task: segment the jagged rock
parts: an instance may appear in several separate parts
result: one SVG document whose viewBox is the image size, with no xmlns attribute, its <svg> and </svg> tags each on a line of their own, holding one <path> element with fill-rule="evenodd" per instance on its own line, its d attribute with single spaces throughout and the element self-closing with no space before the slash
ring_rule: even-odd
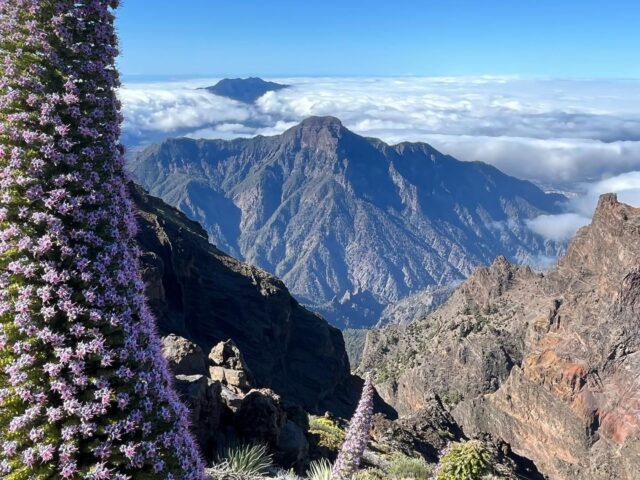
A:
<svg viewBox="0 0 640 480">
<path fill-rule="evenodd" d="M 200 347 L 187 339 L 174 334 L 170 334 L 162 338 L 163 348 L 163 356 L 167 359 L 170 368 L 174 375 L 194 375 L 198 374 L 203 375 L 207 375 L 207 364 L 205 355 Z"/>
<path fill-rule="evenodd" d="M 221 395 L 223 402 L 231 412 L 235 413 L 241 406 L 244 395 L 240 392 L 234 389 L 231 389 L 224 385 L 222 385 L 221 390 Z"/>
<path fill-rule="evenodd" d="M 425 407 L 406 417 L 393 421 L 379 414 L 375 415 L 371 433 L 373 441 L 391 448 L 396 452 L 409 456 L 419 454 L 428 461 L 437 462 L 440 452 L 452 441 L 462 439 L 462 432 L 451 415 L 444 407 L 438 398 L 434 394 L 428 401 Z"/>
<path fill-rule="evenodd" d="M 212 380 L 202 375 L 177 375 L 175 379 L 175 386 L 179 394 L 189 407 L 192 429 L 205 455 L 209 456 L 213 453 L 216 433 L 219 426 L 223 408 L 220 383 Z"/>
<path fill-rule="evenodd" d="M 248 374 L 243 370 L 237 370 L 227 369 L 223 367 L 215 366 L 209 367 L 210 377 L 214 380 L 219 381 L 229 386 L 243 391 L 251 389 L 251 385 Z"/>
<path fill-rule="evenodd" d="M 220 366 L 230 369 L 241 370 L 248 370 L 242 354 L 236 344 L 231 340 L 227 340 L 227 341 L 219 343 L 212 348 L 208 358 L 213 362 L 213 365 Z"/>
<path fill-rule="evenodd" d="M 231 339 L 225 342 L 221 342 L 213 347 L 209 355 L 209 360 L 213 365 L 209 367 L 209 372 L 212 379 L 220 381 L 224 384 L 241 391 L 249 391 L 254 385 L 253 377 L 239 349 Z"/>
<path fill-rule="evenodd" d="M 241 437 L 253 441 L 264 441 L 274 446 L 278 444 L 281 432 L 286 423 L 286 414 L 283 408 L 281 398 L 271 390 L 267 389 L 253 389 L 242 400 L 234 418 L 235 426 Z"/>
<path fill-rule="evenodd" d="M 129 160 L 130 169 L 141 184 L 201 223 L 214 243 L 238 258 L 244 259 L 282 277 L 296 297 L 337 325 L 360 328 L 374 326 L 386 306 L 430 286 L 445 286 L 468 277 L 476 266 L 489 263 L 500 253 L 515 261 L 531 260 L 540 255 L 556 255 L 562 247 L 531 232 L 525 221 L 544 213 L 559 213 L 564 196 L 545 193 L 531 183 L 510 177 L 491 166 L 477 162 L 459 161 L 423 143 L 388 145 L 379 140 L 361 137 L 347 129 L 334 117 L 311 117 L 278 136 L 228 140 L 169 139 L 151 146 Z"/>
<path fill-rule="evenodd" d="M 190 340 L 208 352 L 219 343 L 232 338 L 242 354 L 248 371 L 252 373 L 251 386 L 271 388 L 286 399 L 311 411 L 331 410 L 340 415 L 349 416 L 357 399 L 341 332 L 328 325 L 321 317 L 306 310 L 293 299 L 282 282 L 264 271 L 233 259 L 209 243 L 206 232 L 195 222 L 160 200 L 149 196 L 139 187 L 131 185 L 132 197 L 138 209 L 139 227 L 137 238 L 143 252 L 142 263 L 149 302 L 162 334 L 174 333 Z"/>
<path fill-rule="evenodd" d="M 430 391 L 438 393 L 449 406 L 455 419 L 466 435 L 492 438 L 508 443 L 517 455 L 533 460 L 539 469 L 553 479 L 636 480 L 640 466 L 640 247 L 640 209 L 619 203 L 614 195 L 603 195 L 600 200 L 591 224 L 579 230 L 557 267 L 543 276 L 499 259 L 489 269 L 479 269 L 441 308 L 412 325 L 373 332 L 368 336 L 361 368 L 377 368 L 378 391 L 406 417 L 423 408 Z"/>
</svg>

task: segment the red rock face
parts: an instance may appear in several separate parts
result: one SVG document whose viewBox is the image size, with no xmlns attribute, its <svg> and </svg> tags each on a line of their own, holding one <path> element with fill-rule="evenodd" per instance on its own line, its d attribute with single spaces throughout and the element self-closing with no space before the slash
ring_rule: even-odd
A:
<svg viewBox="0 0 640 480">
<path fill-rule="evenodd" d="M 411 348 L 416 351 L 407 367 L 398 372 L 392 383 L 386 382 L 386 398 L 404 413 L 411 414 L 411 405 L 417 404 L 416 391 L 434 391 L 442 397 L 454 391 L 462 394 L 451 413 L 467 435 L 488 435 L 508 442 L 515 452 L 534 461 L 539 469 L 554 479 L 637 479 L 640 468 L 640 209 L 619 203 L 614 195 L 603 195 L 590 225 L 580 230 L 556 268 L 544 277 L 513 267 L 500 258 L 489 268 L 481 269 L 453 295 L 449 302 L 425 319 L 401 331 L 377 335 L 368 345 L 362 365 L 395 361 L 402 359 L 401 350 Z M 411 385 L 411 399 L 403 399 L 403 385 Z M 500 362 L 507 359 L 514 363 L 501 368 Z"/>
</svg>

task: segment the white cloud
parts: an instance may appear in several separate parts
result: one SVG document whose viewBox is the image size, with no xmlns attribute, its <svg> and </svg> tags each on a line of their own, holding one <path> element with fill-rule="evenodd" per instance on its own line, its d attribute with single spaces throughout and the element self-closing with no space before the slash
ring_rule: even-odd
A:
<svg viewBox="0 0 640 480">
<path fill-rule="evenodd" d="M 605 193 L 617 193 L 619 200 L 630 205 L 640 207 L 640 171 L 632 171 L 583 186 L 583 194 L 572 199 L 569 206 L 575 211 L 590 217 L 597 203 L 599 196 Z"/>
<path fill-rule="evenodd" d="M 581 227 L 589 223 L 590 219 L 579 214 L 573 213 L 566 213 L 555 215 L 541 215 L 533 219 L 526 222 L 529 228 L 534 232 L 542 236 L 546 239 L 563 242 L 568 240 L 573 237 L 577 230 Z"/>
<path fill-rule="evenodd" d="M 510 174 L 550 185 L 594 181 L 640 168 L 640 80 L 578 81 L 485 76 L 479 77 L 378 78 L 292 78 L 268 79 L 290 84 L 292 88 L 266 94 L 253 105 L 247 105 L 210 94 L 197 88 L 214 84 L 218 79 L 200 79 L 180 82 L 150 83 L 128 83 L 121 89 L 125 118 L 125 142 L 144 143 L 168 136 L 185 135 L 202 138 L 226 138 L 279 133 L 310 115 L 331 115 L 339 117 L 345 125 L 360 134 L 378 137 L 388 142 L 411 141 L 426 141 L 443 151 L 463 160 L 480 160 L 494 165 Z"/>
<path fill-rule="evenodd" d="M 633 171 L 589 184 L 583 184 L 583 192 L 570 200 L 567 207 L 569 212 L 556 215 L 541 215 L 527 222 L 527 226 L 534 232 L 542 236 L 546 239 L 558 241 L 566 241 L 571 239 L 579 228 L 590 223 L 593 212 L 598 200 L 599 196 L 605 193 L 617 193 L 619 200 L 630 205 L 640 207 L 640 171 Z"/>
<path fill-rule="evenodd" d="M 235 101 L 213 95 L 205 91 L 181 88 L 173 90 L 163 89 L 134 89 L 125 87 L 120 90 L 120 97 L 124 103 L 125 129 L 140 131 L 150 130 L 168 133 L 185 128 L 196 128 L 207 124 L 230 121 L 243 122 L 250 119 L 251 113 L 247 107 Z"/>
<path fill-rule="evenodd" d="M 544 139 L 515 137 L 451 136 L 432 136 L 431 144 L 440 150 L 450 154 L 457 158 L 472 161 L 483 161 L 491 164 L 511 175 L 536 181 L 545 184 L 571 184 L 588 180 L 592 180 L 640 168 L 640 141 L 619 141 L 606 143 L 599 140 L 568 138 Z"/>
</svg>

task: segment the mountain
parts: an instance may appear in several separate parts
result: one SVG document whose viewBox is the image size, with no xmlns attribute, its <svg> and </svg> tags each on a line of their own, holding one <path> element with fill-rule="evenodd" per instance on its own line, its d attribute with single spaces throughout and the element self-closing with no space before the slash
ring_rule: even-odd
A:
<svg viewBox="0 0 640 480">
<path fill-rule="evenodd" d="M 375 371 L 378 393 L 403 416 L 410 416 L 429 403 L 434 394 L 443 399 L 466 435 L 506 442 L 519 455 L 533 460 L 539 469 L 553 479 L 637 480 L 640 460 L 640 210 L 618 202 L 614 194 L 602 195 L 590 225 L 579 230 L 557 267 L 545 275 L 535 273 L 527 267 L 514 266 L 501 256 L 489 267 L 480 268 L 436 311 L 409 326 L 396 326 L 368 333 L 360 371 Z"/>
<path fill-rule="evenodd" d="M 413 294 L 387 306 L 382 312 L 378 322 L 377 327 L 382 327 L 388 325 L 412 323 L 415 319 L 423 317 L 445 302 L 455 290 L 458 283 L 454 283 L 442 286 L 430 286 L 423 290 Z"/>
<path fill-rule="evenodd" d="M 268 92 L 281 90 L 289 87 L 289 85 L 280 84 L 273 82 L 266 81 L 260 78 L 254 77 L 243 79 L 239 78 L 233 79 L 224 79 L 212 86 L 204 88 L 207 91 L 216 95 L 225 97 L 242 102 L 251 104 Z"/>
<path fill-rule="evenodd" d="M 466 278 L 477 265 L 488 264 L 499 253 L 519 262 L 531 262 L 542 256 L 556 256 L 560 247 L 541 238 L 529 230 L 524 221 L 543 213 L 559 212 L 563 196 L 545 193 L 532 184 L 509 176 L 486 164 L 459 161 L 423 143 L 402 143 L 391 147 L 379 140 L 361 137 L 345 128 L 337 118 L 313 116 L 278 136 L 227 141 L 215 140 L 171 139 L 149 147 L 130 161 L 130 169 L 140 184 L 203 225 L 212 241 L 222 250 L 281 277 L 298 299 L 336 325 L 358 327 L 375 325 L 384 307 L 431 285 L 448 286 Z"/>
<path fill-rule="evenodd" d="M 195 222 L 160 200 L 146 194 L 142 188 L 131 185 L 131 192 L 138 214 L 139 223 L 138 242 L 141 248 L 147 297 L 162 335 L 175 334 L 195 342 L 206 353 L 219 342 L 232 339 L 242 352 L 257 386 L 271 388 L 288 401 L 301 405 L 309 411 L 323 412 L 327 410 L 348 415 L 352 406 L 350 392 L 356 379 L 352 378 L 341 332 L 313 313 L 298 304 L 281 281 L 260 269 L 243 263 L 223 253 L 208 242 L 206 232 Z"/>
</svg>

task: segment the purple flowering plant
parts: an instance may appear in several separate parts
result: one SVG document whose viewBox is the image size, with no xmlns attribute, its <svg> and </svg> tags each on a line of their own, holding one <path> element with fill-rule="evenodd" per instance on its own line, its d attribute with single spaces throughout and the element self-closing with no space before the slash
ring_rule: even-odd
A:
<svg viewBox="0 0 640 480">
<path fill-rule="evenodd" d="M 370 437 L 370 433 L 372 422 L 373 414 L 374 388 L 369 374 L 365 378 L 363 389 L 359 403 L 349 425 L 344 442 L 333 466 L 331 474 L 331 480 L 347 480 L 351 479 L 358 469 Z"/>
<path fill-rule="evenodd" d="M 122 148 L 119 144 L 121 113 L 115 90 L 120 84 L 114 61 L 118 53 L 114 24 L 115 0 L 0 0 L 0 478 L 11 480 L 34 479 L 204 479 L 202 462 L 188 430 L 187 413 L 173 390 L 153 321 L 146 305 L 134 241 L 136 223 L 127 191 Z"/>
</svg>

